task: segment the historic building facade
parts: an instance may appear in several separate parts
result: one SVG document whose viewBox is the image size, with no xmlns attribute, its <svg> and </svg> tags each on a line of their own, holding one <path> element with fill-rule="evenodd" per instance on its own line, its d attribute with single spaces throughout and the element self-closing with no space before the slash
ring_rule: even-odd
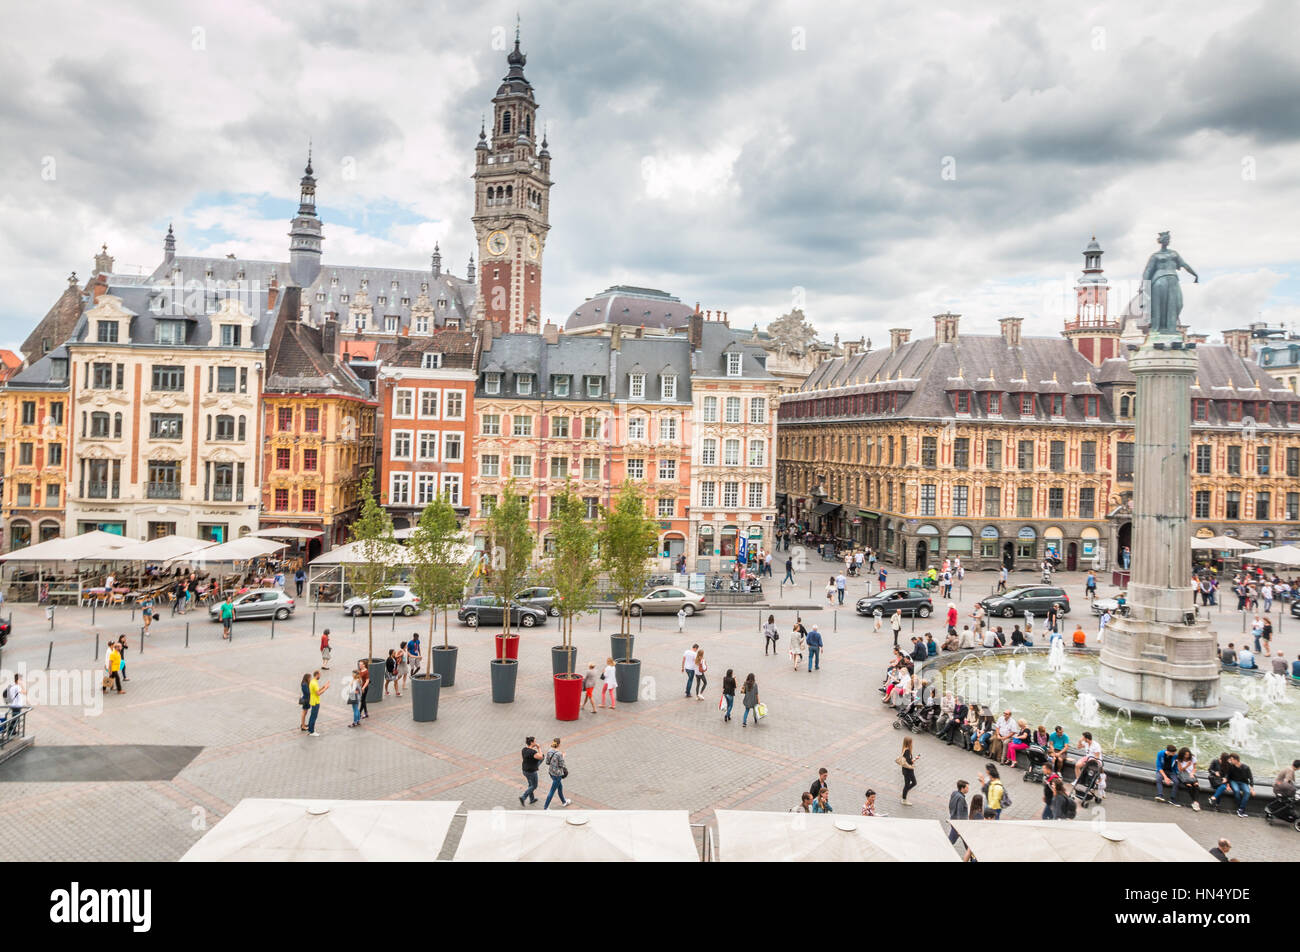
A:
<svg viewBox="0 0 1300 952">
<path fill-rule="evenodd" d="M 58 346 L 6 381 L 0 391 L 0 470 L 3 474 L 0 514 L 5 528 L 0 547 L 4 552 L 64 535 L 64 517 L 67 498 L 69 398 L 68 353 L 64 346 Z"/>
</svg>

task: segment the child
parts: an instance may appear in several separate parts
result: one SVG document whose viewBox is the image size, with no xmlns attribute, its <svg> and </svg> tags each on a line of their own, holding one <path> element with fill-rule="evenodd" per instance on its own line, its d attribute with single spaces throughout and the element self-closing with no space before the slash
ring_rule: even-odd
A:
<svg viewBox="0 0 1300 952">
<path fill-rule="evenodd" d="M 589 705 L 592 713 L 596 713 L 593 694 L 597 679 L 594 662 L 588 664 L 583 683 L 584 695 L 583 702 L 580 706 L 580 710 Z"/>
</svg>

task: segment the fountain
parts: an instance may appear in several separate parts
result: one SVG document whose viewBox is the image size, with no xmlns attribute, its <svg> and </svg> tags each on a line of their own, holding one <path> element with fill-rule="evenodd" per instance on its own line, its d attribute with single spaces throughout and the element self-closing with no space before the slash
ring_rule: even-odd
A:
<svg viewBox="0 0 1300 952">
<path fill-rule="evenodd" d="M 1051 644 L 1048 657 L 1048 668 L 1054 673 L 1059 673 L 1063 672 L 1065 664 L 1065 656 L 1064 643 L 1062 639 L 1054 639 Z"/>
<path fill-rule="evenodd" d="M 1025 661 L 1016 662 L 1015 660 L 1008 660 L 1003 687 L 1008 690 L 1020 691 L 1025 689 Z"/>
<path fill-rule="evenodd" d="M 1254 730 L 1254 723 L 1243 713 L 1239 711 L 1231 715 L 1228 725 L 1228 742 L 1231 747 L 1241 749 L 1248 747 L 1252 742 Z"/>
<path fill-rule="evenodd" d="M 1269 672 L 1264 675 L 1264 700 L 1271 704 L 1277 704 L 1285 700 L 1287 688 L 1285 676 Z"/>
<path fill-rule="evenodd" d="M 1086 692 L 1079 694 L 1075 704 L 1075 708 L 1080 724 L 1085 727 L 1097 726 L 1101 723 L 1099 715 L 1099 703 L 1096 697 Z"/>
</svg>

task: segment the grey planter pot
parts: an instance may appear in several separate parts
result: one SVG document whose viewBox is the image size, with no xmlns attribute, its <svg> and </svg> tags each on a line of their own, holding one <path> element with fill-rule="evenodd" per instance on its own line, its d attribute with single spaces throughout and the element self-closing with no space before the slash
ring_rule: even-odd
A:
<svg viewBox="0 0 1300 952">
<path fill-rule="evenodd" d="M 490 664 L 491 695 L 493 703 L 510 703 L 514 702 L 518 671 L 518 662 L 513 659 L 493 659 Z"/>
<path fill-rule="evenodd" d="M 616 662 L 631 657 L 634 645 L 634 636 L 630 634 L 625 636 L 619 635 L 610 635 L 611 655 Z"/>
<path fill-rule="evenodd" d="M 441 683 L 441 678 L 438 674 L 417 676 L 410 679 L 412 711 L 413 720 L 420 722 L 436 721 L 437 717 Z"/>
<path fill-rule="evenodd" d="M 576 663 L 576 647 L 555 646 L 551 647 L 552 668 L 553 675 L 557 675 L 569 673 L 579 673 L 574 670 L 572 665 Z"/>
<path fill-rule="evenodd" d="M 616 676 L 617 680 L 616 697 L 619 703 L 630 703 L 638 701 L 641 666 L 641 662 L 636 659 L 616 661 Z"/>
<path fill-rule="evenodd" d="M 370 658 L 368 662 L 364 659 L 359 660 L 358 664 L 367 663 L 369 674 L 369 680 L 366 695 L 367 704 L 382 703 L 383 695 L 384 680 L 386 673 L 386 659 Z"/>
<path fill-rule="evenodd" d="M 458 650 L 457 646 L 434 646 L 429 653 L 431 661 L 433 672 L 441 676 L 441 682 L 444 687 L 454 687 L 457 662 Z"/>
</svg>

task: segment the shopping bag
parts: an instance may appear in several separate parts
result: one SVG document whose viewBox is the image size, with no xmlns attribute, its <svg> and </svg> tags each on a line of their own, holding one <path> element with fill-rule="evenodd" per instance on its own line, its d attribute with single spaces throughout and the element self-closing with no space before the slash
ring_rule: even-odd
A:
<svg viewBox="0 0 1300 952">
<path fill-rule="evenodd" d="M 768 708 L 764 703 L 760 703 L 755 707 L 756 718 L 761 720 L 768 715 Z"/>
</svg>

